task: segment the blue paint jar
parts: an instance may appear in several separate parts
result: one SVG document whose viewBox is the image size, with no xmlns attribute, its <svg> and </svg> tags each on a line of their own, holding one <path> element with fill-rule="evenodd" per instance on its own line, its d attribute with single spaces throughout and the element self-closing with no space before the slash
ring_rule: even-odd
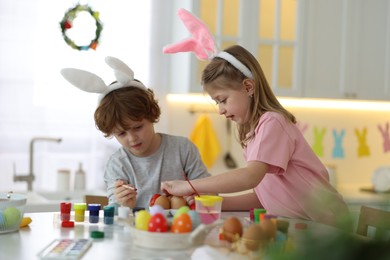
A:
<svg viewBox="0 0 390 260">
<path fill-rule="evenodd" d="M 104 207 L 104 224 L 111 225 L 109 224 L 113 224 L 114 220 L 115 210 L 115 206 L 109 205 Z"/>
<path fill-rule="evenodd" d="M 101 206 L 101 204 L 88 204 L 89 216 L 89 222 L 92 223 L 98 223 L 99 221 L 99 213 Z"/>
</svg>

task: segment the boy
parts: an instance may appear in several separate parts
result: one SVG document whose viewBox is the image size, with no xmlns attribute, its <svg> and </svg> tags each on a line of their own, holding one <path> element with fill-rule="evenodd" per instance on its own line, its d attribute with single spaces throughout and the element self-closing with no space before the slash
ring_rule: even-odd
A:
<svg viewBox="0 0 390 260">
<path fill-rule="evenodd" d="M 151 196 L 160 192 L 160 183 L 167 180 L 184 179 L 184 173 L 191 179 L 201 178 L 210 176 L 195 145 L 190 142 L 188 138 L 159 133 L 155 133 L 154 124 L 158 122 L 161 113 L 160 108 L 152 90 L 148 89 L 139 81 L 134 78 L 133 71 L 124 63 L 114 57 L 106 57 L 106 63 L 115 70 L 116 81 L 107 86 L 100 77 L 88 72 L 71 68 L 61 70 L 62 75 L 71 83 L 84 91 L 100 93 L 98 106 L 95 112 L 94 117 L 97 128 L 107 137 L 114 137 L 122 146 L 109 159 L 107 163 L 104 176 L 110 204 L 117 203 L 123 206 L 148 208 Z M 187 201 L 192 201 L 191 197 L 186 197 Z"/>
</svg>

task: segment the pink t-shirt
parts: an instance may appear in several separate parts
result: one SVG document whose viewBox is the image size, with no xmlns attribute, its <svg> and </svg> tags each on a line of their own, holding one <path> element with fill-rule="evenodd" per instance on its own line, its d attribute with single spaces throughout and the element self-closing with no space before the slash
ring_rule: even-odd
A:
<svg viewBox="0 0 390 260">
<path fill-rule="evenodd" d="M 337 217 L 348 213 L 347 207 L 340 194 L 331 186 L 326 168 L 315 154 L 296 125 L 288 121 L 283 115 L 273 112 L 267 112 L 262 115 L 258 125 L 255 130 L 255 137 L 248 144 L 244 151 L 244 156 L 247 162 L 252 161 L 259 161 L 269 165 L 268 172 L 259 184 L 254 189 L 261 203 L 269 214 L 288 217 L 307 219 L 329 224 L 334 223 Z"/>
</svg>

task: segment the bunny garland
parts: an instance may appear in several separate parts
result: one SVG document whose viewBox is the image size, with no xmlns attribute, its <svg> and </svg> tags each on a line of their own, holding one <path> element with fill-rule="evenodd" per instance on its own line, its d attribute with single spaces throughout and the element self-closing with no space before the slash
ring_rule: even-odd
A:
<svg viewBox="0 0 390 260">
<path fill-rule="evenodd" d="M 220 52 L 217 48 L 213 38 L 206 25 L 202 21 L 185 9 L 181 8 L 178 12 L 179 17 L 188 30 L 192 34 L 192 38 L 188 38 L 181 41 L 180 42 L 165 46 L 162 53 L 169 54 L 180 52 L 193 52 L 199 60 L 211 60 L 216 57 L 222 58 L 227 61 L 236 68 L 240 71 L 247 77 L 253 79 L 253 75 L 249 69 L 236 58 L 232 55 L 224 51 Z"/>
<path fill-rule="evenodd" d="M 107 94 L 114 90 L 124 87 L 137 87 L 142 89 L 146 88 L 142 83 L 134 79 L 134 73 L 125 63 L 118 59 L 113 57 L 109 56 L 105 58 L 105 62 L 114 70 L 114 74 L 116 79 L 115 83 L 108 85 L 106 85 L 102 79 L 96 75 L 90 72 L 83 70 L 72 68 L 65 68 L 61 70 L 61 73 L 64 78 L 73 85 L 82 90 L 87 92 L 100 94 L 98 99 L 99 103 Z"/>
<path fill-rule="evenodd" d="M 382 126 L 378 124 L 378 128 L 381 133 L 383 140 L 383 151 L 385 152 L 389 152 L 390 150 L 390 140 L 389 123 L 388 121 L 382 129 Z"/>
</svg>

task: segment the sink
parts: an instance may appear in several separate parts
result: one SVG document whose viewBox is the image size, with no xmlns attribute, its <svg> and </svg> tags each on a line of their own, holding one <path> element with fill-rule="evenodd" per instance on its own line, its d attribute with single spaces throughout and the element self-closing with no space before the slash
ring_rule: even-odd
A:
<svg viewBox="0 0 390 260">
<path fill-rule="evenodd" d="M 16 193 L 23 193 L 27 195 L 27 203 L 25 209 L 25 213 L 36 212 L 55 212 L 59 211 L 60 203 L 64 201 L 73 203 L 84 202 L 84 195 L 106 195 L 106 191 L 100 190 L 89 190 L 87 191 L 39 191 L 19 192 L 13 192 Z"/>
<path fill-rule="evenodd" d="M 57 192 L 37 192 L 38 196 L 40 196 L 49 201 L 57 201 L 61 202 L 63 201 L 78 202 L 82 202 L 84 198 L 84 197 L 87 193 L 86 191 L 61 191 Z M 89 195 L 91 193 L 89 192 L 88 192 Z M 98 195 L 96 194 L 91 194 L 94 195 Z"/>
</svg>

